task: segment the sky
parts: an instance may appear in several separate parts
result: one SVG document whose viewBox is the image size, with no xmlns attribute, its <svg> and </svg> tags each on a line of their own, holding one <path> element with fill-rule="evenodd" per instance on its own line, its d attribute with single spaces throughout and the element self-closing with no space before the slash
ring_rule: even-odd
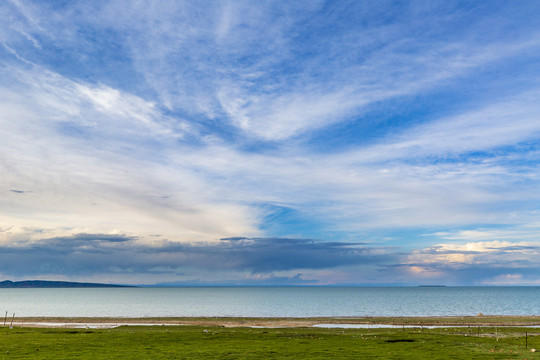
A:
<svg viewBox="0 0 540 360">
<path fill-rule="evenodd" d="M 540 285 L 540 1 L 526 1 L 241 1 L 136 1 L 132 0 L 60 1 L 7 0 L 0 2 L 0 278 L 15 280 L 35 279 L 153 285 L 408 285 Z"/>
</svg>

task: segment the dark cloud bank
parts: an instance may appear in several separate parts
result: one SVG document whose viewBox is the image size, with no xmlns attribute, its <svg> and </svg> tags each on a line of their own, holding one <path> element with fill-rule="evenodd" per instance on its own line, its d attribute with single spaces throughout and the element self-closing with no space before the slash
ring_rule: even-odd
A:
<svg viewBox="0 0 540 360">
<path fill-rule="evenodd" d="M 100 234 L 78 234 L 71 236 L 49 238 L 34 242 L 27 241 L 0 247 L 0 273 L 13 277 L 43 277 L 60 275 L 66 277 L 109 276 L 121 274 L 138 274 L 178 278 L 178 282 L 162 283 L 168 285 L 208 284 L 213 285 L 257 284 L 264 285 L 297 284 L 317 284 L 316 280 L 307 280 L 300 275 L 315 270 L 347 268 L 347 272 L 358 273 L 358 284 L 366 283 L 363 274 L 367 277 L 379 276 L 378 283 L 399 284 L 403 274 L 412 266 L 418 267 L 427 266 L 432 271 L 451 274 L 451 278 L 436 279 L 440 283 L 446 280 L 452 283 L 470 284 L 499 275 L 515 272 L 517 264 L 491 263 L 462 265 L 456 268 L 455 264 L 439 263 L 406 262 L 408 252 L 400 252 L 394 248 L 375 247 L 360 243 L 342 242 L 329 242 L 306 239 L 276 238 L 226 238 L 210 243 L 175 243 L 164 240 L 150 245 L 133 236 Z M 200 274 L 199 280 L 183 280 L 185 273 Z M 205 274 L 213 274 L 213 280 L 204 280 Z M 246 284 L 246 274 L 253 275 Z M 290 274 L 286 276 L 274 274 L 279 272 Z M 223 273 L 223 281 L 215 280 Z"/>
<path fill-rule="evenodd" d="M 385 263 L 395 259 L 395 255 L 372 255 L 373 249 L 357 243 L 337 242 L 327 242 L 304 239 L 274 238 L 224 238 L 217 242 L 192 244 L 163 241 L 155 245 L 143 244 L 138 238 L 123 235 L 87 234 L 78 234 L 73 236 L 44 239 L 36 242 L 22 242 L 12 245 L 0 247 L 0 272 L 20 276 L 40 274 L 79 275 L 121 273 L 178 273 L 187 268 L 209 271 L 232 271 L 270 274 L 275 271 L 334 268 L 340 266 Z"/>
</svg>

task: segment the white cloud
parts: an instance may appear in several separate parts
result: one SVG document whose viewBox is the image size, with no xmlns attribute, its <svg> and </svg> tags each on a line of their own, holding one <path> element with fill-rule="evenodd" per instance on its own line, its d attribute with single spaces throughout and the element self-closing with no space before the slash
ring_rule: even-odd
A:
<svg viewBox="0 0 540 360">
<path fill-rule="evenodd" d="M 454 269 L 461 269 L 472 265 L 476 266 L 485 265 L 496 267 L 526 268 L 538 263 L 540 259 L 540 242 L 536 241 L 527 242 L 491 241 L 476 241 L 476 242 L 444 244 L 435 245 L 425 249 L 414 251 L 408 257 L 408 263 L 417 266 L 424 266 L 427 268 L 444 268 L 446 271 Z"/>
<path fill-rule="evenodd" d="M 520 223 L 515 226 L 503 229 L 481 229 L 461 230 L 449 232 L 439 232 L 432 234 L 443 239 L 462 241 L 486 241 L 491 240 L 495 241 L 506 240 L 514 241 L 519 239 L 524 240 L 534 240 L 538 239 L 538 231 L 540 231 L 540 227 L 524 223 Z"/>
<path fill-rule="evenodd" d="M 3 175 L 0 184 L 3 194 L 0 198 L 0 205 L 3 210 L 0 225 L 13 227 L 9 237 L 18 238 L 26 233 L 24 228 L 42 228 L 59 236 L 71 232 L 97 232 L 108 233 L 117 227 L 128 233 L 147 235 L 157 233 L 174 240 L 213 240 L 221 237 L 248 234 L 257 235 L 255 214 L 251 214 L 248 208 L 238 203 L 225 203 L 213 195 L 211 185 L 190 168 L 169 167 L 164 154 L 160 157 L 148 152 L 153 150 L 147 143 L 159 143 L 161 147 L 173 146 L 183 134 L 183 128 L 160 114 L 153 105 L 137 97 L 104 86 L 96 87 L 74 82 L 47 71 L 26 72 L 13 70 L 19 81 L 1 88 L 3 116 L 0 120 L 0 133 L 5 140 L 1 144 L 0 171 Z M 23 188 L 32 193 L 15 193 L 8 190 Z"/>
<path fill-rule="evenodd" d="M 310 93 L 296 93 L 280 94 L 276 96 L 250 96 L 240 92 L 235 95 L 225 91 L 218 92 L 220 102 L 224 109 L 231 118 L 234 124 L 250 135 L 266 140 L 283 140 L 301 133 L 309 129 L 315 129 L 334 122 L 351 113 L 365 103 L 355 95 L 344 91 L 324 94 Z M 225 87 L 230 90 L 230 85 Z"/>
</svg>

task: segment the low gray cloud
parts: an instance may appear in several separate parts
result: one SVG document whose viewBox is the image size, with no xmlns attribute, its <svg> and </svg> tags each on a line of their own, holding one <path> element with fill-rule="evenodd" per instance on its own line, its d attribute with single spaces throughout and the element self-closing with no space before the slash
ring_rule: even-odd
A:
<svg viewBox="0 0 540 360">
<path fill-rule="evenodd" d="M 284 286 L 312 285 L 318 282 L 314 279 L 304 279 L 302 273 L 298 273 L 291 276 L 276 276 L 272 275 L 262 278 L 252 278 L 236 279 L 227 283 L 233 283 L 238 286 L 273 286 L 277 285 Z M 153 286 L 160 287 L 189 286 L 221 286 L 228 281 L 219 280 L 221 281 L 209 281 L 205 279 L 193 279 L 195 280 L 164 282 L 159 282 Z"/>
<path fill-rule="evenodd" d="M 128 236 L 120 234 L 86 234 L 84 233 L 71 236 L 61 237 L 57 237 L 49 239 L 47 241 L 59 243 L 65 243 L 74 245 L 78 244 L 91 242 L 106 243 L 126 242 L 138 239 L 134 236 Z"/>
<path fill-rule="evenodd" d="M 498 247 L 487 247 L 487 249 L 495 250 L 504 252 L 507 251 L 522 251 L 533 250 L 537 251 L 540 250 L 540 246 L 532 246 L 516 245 L 512 245 L 514 246 Z"/>
</svg>

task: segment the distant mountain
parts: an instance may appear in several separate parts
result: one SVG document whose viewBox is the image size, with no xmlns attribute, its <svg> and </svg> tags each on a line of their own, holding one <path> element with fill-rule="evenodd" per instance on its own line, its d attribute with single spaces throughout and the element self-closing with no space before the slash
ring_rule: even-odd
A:
<svg viewBox="0 0 540 360">
<path fill-rule="evenodd" d="M 14 282 L 9 280 L 5 280 L 0 282 L 0 288 L 90 288 L 117 287 L 129 287 L 129 286 L 109 284 L 91 283 L 70 282 L 60 281 L 54 281 L 32 280 L 20 281 Z"/>
</svg>

